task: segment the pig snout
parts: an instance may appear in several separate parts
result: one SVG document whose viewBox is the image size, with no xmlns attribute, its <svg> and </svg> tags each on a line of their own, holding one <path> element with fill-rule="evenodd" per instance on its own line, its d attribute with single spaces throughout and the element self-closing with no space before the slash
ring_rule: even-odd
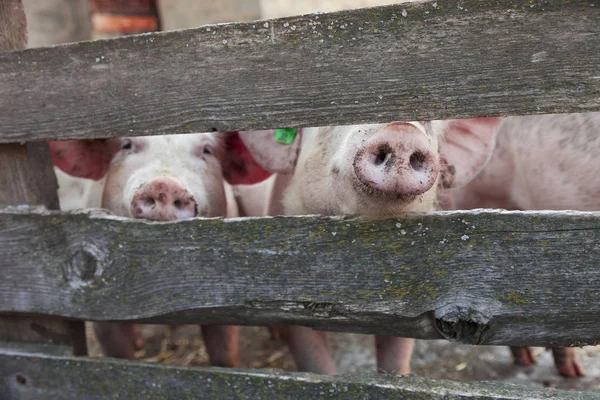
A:
<svg viewBox="0 0 600 400">
<path fill-rule="evenodd" d="M 197 205 L 195 199 L 186 188 L 176 180 L 169 178 L 155 178 L 138 189 L 135 194 L 132 201 L 131 208 L 133 216 L 137 218 L 158 221 L 168 221 L 195 217 L 197 214 Z"/>
<path fill-rule="evenodd" d="M 423 194 L 431 188 L 437 179 L 439 168 L 439 163 L 437 155 L 427 137 L 414 126 L 406 124 L 391 124 L 377 131 L 358 151 L 353 162 L 354 171 L 358 179 L 369 191 L 398 196 Z"/>
</svg>

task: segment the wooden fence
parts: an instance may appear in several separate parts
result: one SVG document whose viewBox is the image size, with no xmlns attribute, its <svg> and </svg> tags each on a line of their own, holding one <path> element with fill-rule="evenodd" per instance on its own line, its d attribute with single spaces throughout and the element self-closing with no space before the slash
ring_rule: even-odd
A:
<svg viewBox="0 0 600 400">
<path fill-rule="evenodd" d="M 503 212 L 497 211 L 445 212 L 374 222 L 352 218 L 308 216 L 226 220 L 205 218 L 161 224 L 115 217 L 101 211 L 62 213 L 57 210 L 56 182 L 44 140 L 339 124 L 462 117 L 600 111 L 600 5 L 595 1 L 559 1 L 448 0 L 216 26 L 0 53 L 0 206 L 0 334 L 0 399 L 153 398 L 333 398 L 486 399 L 600 398 L 600 394 L 550 390 L 535 391 L 499 383 L 458 383 L 410 377 L 332 377 L 270 371 L 179 367 L 87 358 L 82 321 L 120 320 L 159 323 L 227 323 L 246 325 L 291 323 L 331 330 L 433 339 L 440 338 L 471 344 L 574 346 L 598 344 L 600 315 L 600 214 L 575 212 Z M 20 0 L 0 0 L 0 44 L 5 49 L 25 47 Z"/>
</svg>

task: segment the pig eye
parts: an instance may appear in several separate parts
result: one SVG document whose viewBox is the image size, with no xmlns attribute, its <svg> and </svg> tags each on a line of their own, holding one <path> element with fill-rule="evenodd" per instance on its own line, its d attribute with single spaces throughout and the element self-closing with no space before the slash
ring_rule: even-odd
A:
<svg viewBox="0 0 600 400">
<path fill-rule="evenodd" d="M 127 139 L 123 141 L 121 145 L 121 150 L 128 150 L 132 149 L 132 141 L 128 139 Z"/>
<path fill-rule="evenodd" d="M 203 154 L 213 155 L 213 151 L 211 147 L 207 146 L 205 146 L 203 150 Z"/>
</svg>

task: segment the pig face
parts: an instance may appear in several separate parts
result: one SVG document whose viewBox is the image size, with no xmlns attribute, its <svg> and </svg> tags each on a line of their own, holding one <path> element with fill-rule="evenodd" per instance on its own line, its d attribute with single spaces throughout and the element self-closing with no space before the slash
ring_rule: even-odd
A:
<svg viewBox="0 0 600 400">
<path fill-rule="evenodd" d="M 437 140 L 418 125 L 405 123 L 333 127 L 303 130 L 303 143 L 294 177 L 283 201 L 286 213 L 291 214 L 317 213 L 329 215 L 346 214 L 371 215 L 386 215 L 399 213 L 416 203 L 425 206 L 434 202 L 435 190 L 430 190 L 437 180 L 439 168 L 438 155 L 433 151 L 437 146 Z"/>
<path fill-rule="evenodd" d="M 291 178 L 283 196 L 283 203 L 286 214 L 319 214 L 330 215 L 347 214 L 371 216 L 393 216 L 409 211 L 432 211 L 436 206 L 438 186 L 452 187 L 462 185 L 475 176 L 487 161 L 493 147 L 495 130 L 499 118 L 481 118 L 482 119 L 423 122 L 397 122 L 385 124 L 315 128 L 303 129 L 293 145 L 282 145 L 273 141 L 274 131 L 240 132 L 241 137 L 260 164 L 268 170 L 291 174 Z"/>
<path fill-rule="evenodd" d="M 123 216 L 159 220 L 174 220 L 201 216 L 212 217 L 225 215 L 226 204 L 220 160 L 223 144 L 221 138 L 216 135 L 206 134 L 194 134 L 190 135 L 179 135 L 125 138 L 115 141 L 113 146 L 118 147 L 108 167 L 106 184 L 102 203 L 103 207 Z"/>
<path fill-rule="evenodd" d="M 224 186 L 224 176 L 231 184 L 250 183 L 248 176 L 260 179 L 268 174 L 255 173 L 250 166 L 245 165 L 244 156 L 248 153 L 236 134 L 221 134 L 201 133 L 197 134 L 139 137 L 88 141 L 49 142 L 55 165 L 65 172 L 74 176 L 95 179 L 106 178 L 102 199 L 102 206 L 121 216 L 163 221 L 191 218 L 196 216 L 213 217 L 226 215 L 227 203 Z M 228 148 L 235 149 L 236 158 L 225 156 Z"/>
</svg>

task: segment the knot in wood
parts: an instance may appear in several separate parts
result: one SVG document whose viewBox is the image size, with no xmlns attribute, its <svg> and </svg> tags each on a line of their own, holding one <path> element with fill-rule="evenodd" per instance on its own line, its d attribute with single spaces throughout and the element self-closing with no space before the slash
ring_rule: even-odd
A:
<svg viewBox="0 0 600 400">
<path fill-rule="evenodd" d="M 97 277 L 101 276 L 104 269 L 104 260 L 103 253 L 99 248 L 92 244 L 88 243 L 77 243 L 69 247 L 67 259 L 63 267 L 63 278 L 74 288 L 78 288 L 90 286 L 95 281 Z"/>
<path fill-rule="evenodd" d="M 471 344 L 473 345 L 484 344 L 490 333 L 489 321 L 489 317 L 481 312 L 468 307 L 456 306 L 446 307 L 436 310 L 434 314 L 436 328 L 443 338 L 447 340 L 464 344 Z"/>
</svg>

